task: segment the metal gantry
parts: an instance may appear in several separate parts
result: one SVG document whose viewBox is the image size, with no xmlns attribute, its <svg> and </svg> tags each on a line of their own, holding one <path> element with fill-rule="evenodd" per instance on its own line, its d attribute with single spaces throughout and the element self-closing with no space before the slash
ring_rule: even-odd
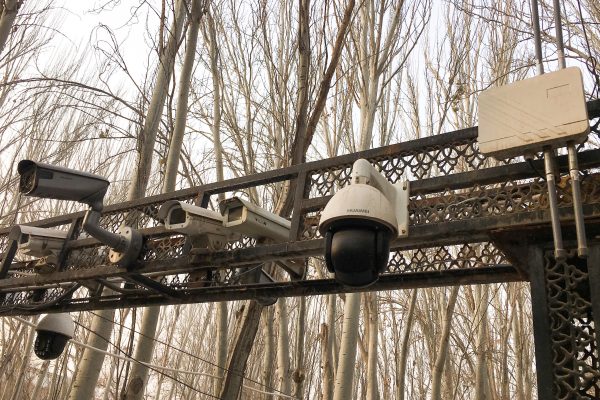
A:
<svg viewBox="0 0 600 400">
<path fill-rule="evenodd" d="M 479 154 L 477 144 L 477 127 L 449 133 L 178 191 L 106 207 L 100 223 L 106 229 L 115 231 L 124 223 L 139 229 L 144 234 L 145 242 L 138 269 L 129 271 L 110 264 L 107 257 L 109 249 L 81 230 L 83 212 L 38 221 L 29 225 L 67 229 L 69 239 L 58 257 L 58 265 L 50 266 L 39 260 L 25 261 L 15 257 L 17 242 L 9 236 L 9 228 L 0 230 L 0 316 L 22 315 L 155 305 L 313 295 L 358 291 L 522 281 L 530 281 L 531 289 L 539 399 L 600 398 L 600 365 L 595 327 L 600 318 L 600 148 L 589 141 L 579 153 L 579 166 L 582 172 L 581 193 L 590 252 L 587 258 L 578 258 L 570 184 L 559 181 L 558 205 L 564 243 L 569 255 L 566 260 L 555 261 L 546 186 L 543 161 L 529 163 L 521 161 L 498 162 Z M 365 288 L 347 288 L 324 276 L 317 263 L 307 263 L 307 271 L 276 271 L 276 282 L 262 284 L 247 283 L 240 275 L 268 262 L 276 269 L 277 260 L 322 258 L 325 246 L 316 229 L 320 212 L 336 190 L 349 182 L 352 163 L 359 158 L 370 160 L 391 182 L 411 180 L 410 237 L 394 240 L 388 269 L 373 286 Z M 292 180 L 297 181 L 292 219 L 292 242 L 261 245 L 246 237 L 220 251 L 193 248 L 185 236 L 165 229 L 157 215 L 159 207 L 167 200 L 177 199 L 206 207 L 219 193 L 234 192 Z M 589 119 L 600 118 L 600 101 L 588 102 Z M 566 154 L 556 159 L 561 175 L 568 177 L 569 167 Z"/>
</svg>

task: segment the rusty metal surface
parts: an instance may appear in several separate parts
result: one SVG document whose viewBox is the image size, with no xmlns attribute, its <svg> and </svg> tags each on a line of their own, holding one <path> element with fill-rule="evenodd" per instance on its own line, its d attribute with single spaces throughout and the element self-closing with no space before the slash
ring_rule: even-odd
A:
<svg viewBox="0 0 600 400">
<path fill-rule="evenodd" d="M 368 158 L 390 181 L 411 180 L 411 197 L 409 207 L 410 237 L 392 242 L 393 254 L 384 277 L 410 286 L 412 272 L 432 274 L 454 270 L 464 270 L 479 274 L 476 270 L 493 265 L 508 265 L 506 258 L 493 244 L 491 233 L 500 230 L 518 231 L 534 226 L 543 229 L 548 223 L 548 208 L 544 182 L 538 175 L 541 163 L 497 162 L 478 153 L 476 127 L 440 135 L 318 161 L 109 206 L 105 209 L 100 222 L 105 229 L 115 232 L 123 224 L 137 227 L 144 234 L 145 242 L 140 260 L 141 268 L 133 273 L 108 264 L 108 248 L 86 234 L 78 226 L 84 213 L 76 213 L 36 222 L 32 225 L 68 229 L 72 225 L 73 239 L 66 244 L 64 262 L 52 272 L 39 273 L 41 267 L 34 262 L 17 258 L 10 267 L 7 277 L 0 280 L 0 316 L 15 307 L 68 307 L 77 304 L 77 309 L 105 308 L 102 286 L 127 287 L 119 296 L 120 306 L 144 305 L 143 298 L 135 300 L 131 287 L 143 291 L 150 304 L 168 303 L 178 296 L 171 290 L 190 292 L 185 285 L 193 275 L 193 285 L 226 289 L 229 296 L 249 289 L 235 278 L 238 267 L 272 261 L 295 258 L 309 258 L 306 282 L 308 286 L 325 275 L 322 261 L 323 245 L 316 229 L 321 209 L 336 190 L 348 183 L 352 163 L 359 158 Z M 290 243 L 261 245 L 246 237 L 219 252 L 191 251 L 184 235 L 166 231 L 157 215 L 159 206 L 171 199 L 205 205 L 219 193 L 267 185 L 295 178 L 300 184 L 296 190 Z M 582 189 L 584 195 L 586 224 L 600 227 L 600 149 L 587 144 L 580 155 L 580 164 L 584 173 Z M 572 219 L 570 185 L 564 181 L 559 196 L 562 221 L 567 227 Z M 0 254 L 8 250 L 8 228 L 0 230 Z M 591 118 L 600 115 L 598 101 L 588 105 Z M 288 285 L 290 278 L 281 273 L 275 285 Z M 564 170 L 567 162 L 564 156 L 558 158 L 558 164 Z M 148 278 L 161 283 L 153 285 Z M 226 271 L 216 275 L 215 270 Z"/>
</svg>

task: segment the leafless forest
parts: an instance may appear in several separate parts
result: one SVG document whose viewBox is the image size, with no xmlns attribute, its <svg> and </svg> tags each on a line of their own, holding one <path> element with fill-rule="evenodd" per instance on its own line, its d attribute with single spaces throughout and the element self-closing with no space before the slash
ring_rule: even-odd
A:
<svg viewBox="0 0 600 400">
<path fill-rule="evenodd" d="M 80 210 L 82 205 L 21 197 L 17 192 L 17 161 L 30 158 L 99 174 L 111 179 L 108 204 L 418 138 L 477 125 L 477 94 L 484 89 L 536 74 L 529 1 L 391 0 L 278 1 L 272 0 L 98 0 L 85 2 L 84 12 L 94 24 L 81 31 L 72 27 L 74 1 L 2 0 L 0 32 L 0 227 Z M 0 318 L 0 400 L 35 399 L 370 399 L 537 399 L 529 287 L 525 283 L 484 285 L 283 299 L 265 309 L 254 302 L 232 302 L 75 313 L 77 341 L 106 351 L 106 355 L 72 342 L 58 360 L 42 362 L 32 354 L 34 331 L 21 318 Z M 589 97 L 596 97 L 592 69 L 600 70 L 589 54 L 600 60 L 600 3 L 595 0 L 564 0 L 563 18 L 567 64 L 581 67 Z M 245 193 L 252 202 L 288 217 L 294 197 L 288 184 L 276 183 Z M 552 1 L 539 2 L 545 68 L 556 69 Z M 309 273 L 323 277 L 327 272 L 320 259 L 311 259 Z"/>
</svg>

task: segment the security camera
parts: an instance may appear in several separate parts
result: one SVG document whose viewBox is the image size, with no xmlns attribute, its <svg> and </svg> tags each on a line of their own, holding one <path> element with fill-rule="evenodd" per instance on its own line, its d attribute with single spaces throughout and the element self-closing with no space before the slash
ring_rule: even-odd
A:
<svg viewBox="0 0 600 400">
<path fill-rule="evenodd" d="M 219 208 L 223 216 L 223 225 L 228 228 L 245 235 L 258 239 L 266 239 L 276 242 L 284 242 L 290 240 L 291 222 L 250 202 L 238 197 L 233 197 L 220 202 Z M 276 262 L 289 273 L 295 276 L 302 276 L 304 269 L 304 263 L 293 260 L 280 260 Z"/>
<path fill-rule="evenodd" d="M 9 237 L 17 241 L 18 245 L 18 249 L 22 254 L 34 257 L 40 258 L 58 254 L 61 250 L 67 236 L 67 232 L 59 230 L 50 229 L 35 227 L 20 225 L 16 225 L 11 230 Z"/>
<path fill-rule="evenodd" d="M 69 339 L 73 338 L 75 328 L 72 318 L 65 312 L 60 314 L 48 314 L 39 322 L 36 328 L 37 334 L 34 345 L 34 352 L 41 360 L 50 360 L 58 358 L 62 353 Z"/>
<path fill-rule="evenodd" d="M 158 215 L 164 222 L 166 229 L 182 233 L 188 235 L 192 240 L 199 241 L 198 246 L 206 247 L 212 249 L 220 249 L 224 247 L 228 241 L 234 240 L 239 236 L 223 225 L 223 217 L 217 212 L 176 200 L 169 200 L 160 207 Z"/>
<path fill-rule="evenodd" d="M 85 216 L 82 228 L 93 237 L 111 248 L 109 257 L 112 262 L 127 268 L 133 268 L 141 251 L 143 240 L 142 235 L 136 230 L 130 227 L 123 226 L 117 234 L 108 231 L 100 227 L 99 221 L 103 207 L 103 201 L 110 182 L 103 177 L 93 174 L 70 169 L 37 162 L 30 160 L 21 160 L 17 168 L 20 175 L 19 191 L 27 196 L 75 201 L 86 204 L 90 207 Z"/>
<path fill-rule="evenodd" d="M 19 162 L 17 169 L 20 176 L 19 191 L 25 195 L 43 198 L 48 198 L 60 200 L 68 200 L 80 202 L 88 205 L 94 209 L 102 210 L 102 202 L 109 185 L 109 181 L 102 177 L 97 175 L 29 160 L 23 160 Z"/>
<path fill-rule="evenodd" d="M 228 228 L 234 229 L 238 232 L 254 238 L 267 238 L 279 242 L 285 241 L 289 240 L 291 225 L 290 221 L 238 197 L 233 197 L 222 201 L 219 205 L 220 210 L 223 215 L 223 225 Z"/>
<path fill-rule="evenodd" d="M 408 209 L 409 187 L 408 182 L 392 184 L 385 178 L 366 160 L 360 159 L 353 164 L 351 183 L 336 193 L 327 204 L 322 213 L 319 225 L 319 231 L 325 238 L 325 259 L 328 270 L 334 274 L 337 281 L 347 286 L 358 287 L 368 286 L 376 281 L 380 272 L 384 270 L 388 262 L 391 240 L 395 237 L 404 237 L 408 235 Z"/>
</svg>

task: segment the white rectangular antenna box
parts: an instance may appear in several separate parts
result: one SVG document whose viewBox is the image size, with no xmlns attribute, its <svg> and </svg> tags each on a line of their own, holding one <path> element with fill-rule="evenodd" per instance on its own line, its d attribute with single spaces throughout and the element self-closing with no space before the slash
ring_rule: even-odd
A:
<svg viewBox="0 0 600 400">
<path fill-rule="evenodd" d="M 583 87 L 582 74 L 576 66 L 522 80 L 505 86 L 490 88 L 479 95 L 479 118 L 478 139 L 480 152 L 501 159 L 519 156 L 529 153 L 542 151 L 545 146 L 556 148 L 565 146 L 568 141 L 579 143 L 585 142 L 590 129 Z"/>
</svg>

